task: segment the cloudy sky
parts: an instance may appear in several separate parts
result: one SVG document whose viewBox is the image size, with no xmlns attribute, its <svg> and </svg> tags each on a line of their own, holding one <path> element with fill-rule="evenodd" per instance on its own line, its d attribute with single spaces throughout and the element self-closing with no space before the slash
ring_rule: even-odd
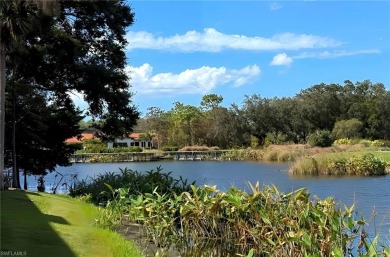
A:
<svg viewBox="0 0 390 257">
<path fill-rule="evenodd" d="M 390 89 L 390 1 L 282 1 L 278 2 L 266 1 L 135 1 L 131 3 L 136 18 L 134 25 L 130 27 L 127 36 L 129 43 L 127 50 L 128 64 L 127 70 L 130 75 L 134 101 L 144 116 L 148 107 L 156 106 L 168 111 L 175 101 L 198 106 L 203 95 L 213 93 L 224 96 L 223 106 L 229 106 L 233 103 L 240 105 L 246 95 L 259 94 L 263 97 L 274 97 L 293 96 L 301 90 L 322 82 L 343 84 L 344 80 L 381 82 Z"/>
</svg>

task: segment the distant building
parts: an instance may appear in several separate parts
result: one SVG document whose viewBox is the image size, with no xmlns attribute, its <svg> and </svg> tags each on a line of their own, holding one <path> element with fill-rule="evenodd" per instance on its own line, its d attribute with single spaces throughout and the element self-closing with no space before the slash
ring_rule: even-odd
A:
<svg viewBox="0 0 390 257">
<path fill-rule="evenodd" d="M 152 148 L 153 146 L 153 142 L 151 138 L 146 138 L 141 136 L 146 133 L 131 133 L 129 137 L 127 138 L 118 138 L 113 142 L 108 142 L 107 145 L 108 148 L 119 147 L 125 147 L 136 146 L 144 148 Z M 96 138 L 95 137 L 95 132 L 83 132 L 80 137 L 73 137 L 66 140 L 64 141 L 69 144 L 76 143 L 81 143 L 83 140 Z"/>
<path fill-rule="evenodd" d="M 93 139 L 95 137 L 95 133 L 93 132 L 86 132 L 82 133 L 80 137 L 73 137 L 66 140 L 65 139 L 65 143 L 71 144 L 76 143 L 80 143 L 84 140 L 89 139 Z"/>
<path fill-rule="evenodd" d="M 119 147 L 125 147 L 136 146 L 144 148 L 152 148 L 153 146 L 153 142 L 151 138 L 145 138 L 141 136 L 145 134 L 146 133 L 131 133 L 129 137 L 127 138 L 118 138 L 113 142 L 108 142 L 108 148 Z"/>
</svg>

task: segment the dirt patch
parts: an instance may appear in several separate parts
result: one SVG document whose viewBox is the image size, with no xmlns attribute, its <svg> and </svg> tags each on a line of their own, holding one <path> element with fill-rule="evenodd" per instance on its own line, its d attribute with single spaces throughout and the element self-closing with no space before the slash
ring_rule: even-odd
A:
<svg viewBox="0 0 390 257">
<path fill-rule="evenodd" d="M 142 252 L 145 257 L 155 257 L 157 252 L 161 254 L 158 256 L 171 257 L 177 257 L 181 255 L 175 250 L 168 250 L 170 251 L 165 250 L 163 255 L 161 255 L 162 250 L 148 237 L 146 229 L 141 225 L 137 223 L 127 222 L 129 221 L 123 221 L 121 225 L 119 225 L 114 229 L 119 233 L 123 235 L 127 240 L 130 240 L 136 244 Z"/>
</svg>

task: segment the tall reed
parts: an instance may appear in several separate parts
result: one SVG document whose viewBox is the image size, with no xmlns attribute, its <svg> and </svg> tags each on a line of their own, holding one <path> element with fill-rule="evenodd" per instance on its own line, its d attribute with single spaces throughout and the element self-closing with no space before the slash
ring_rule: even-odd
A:
<svg viewBox="0 0 390 257">
<path fill-rule="evenodd" d="M 293 174 L 304 175 L 359 175 L 363 176 L 384 175 L 388 173 L 388 169 L 390 165 L 381 158 L 369 153 L 350 153 L 342 154 L 324 154 L 316 156 L 306 157 L 299 159 L 288 171 Z"/>
</svg>

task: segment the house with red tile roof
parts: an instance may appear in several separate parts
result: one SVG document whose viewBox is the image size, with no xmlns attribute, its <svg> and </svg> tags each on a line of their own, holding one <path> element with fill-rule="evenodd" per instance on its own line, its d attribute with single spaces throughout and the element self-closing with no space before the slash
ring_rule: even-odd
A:
<svg viewBox="0 0 390 257">
<path fill-rule="evenodd" d="M 113 142 L 108 142 L 108 146 L 109 148 L 116 147 L 125 147 L 136 146 L 144 148 L 151 148 L 153 147 L 153 143 L 152 138 L 148 138 L 143 136 L 147 134 L 145 133 L 131 133 L 128 138 L 118 138 Z"/>
<path fill-rule="evenodd" d="M 113 142 L 108 142 L 107 144 L 108 148 L 119 147 L 125 147 L 136 146 L 146 148 L 151 148 L 153 147 L 153 143 L 152 138 L 142 137 L 147 134 L 145 133 L 131 133 L 128 138 L 118 138 Z M 95 133 L 93 132 L 83 132 L 80 137 L 73 137 L 66 140 L 64 141 L 69 144 L 76 143 L 81 143 L 83 140 L 96 138 L 95 137 Z"/>
<path fill-rule="evenodd" d="M 95 133 L 91 132 L 84 132 L 86 133 L 82 133 L 81 136 L 77 136 L 70 138 L 66 140 L 65 139 L 65 143 L 71 144 L 74 143 L 80 143 L 84 140 L 89 139 L 93 139 L 95 137 Z"/>
</svg>

